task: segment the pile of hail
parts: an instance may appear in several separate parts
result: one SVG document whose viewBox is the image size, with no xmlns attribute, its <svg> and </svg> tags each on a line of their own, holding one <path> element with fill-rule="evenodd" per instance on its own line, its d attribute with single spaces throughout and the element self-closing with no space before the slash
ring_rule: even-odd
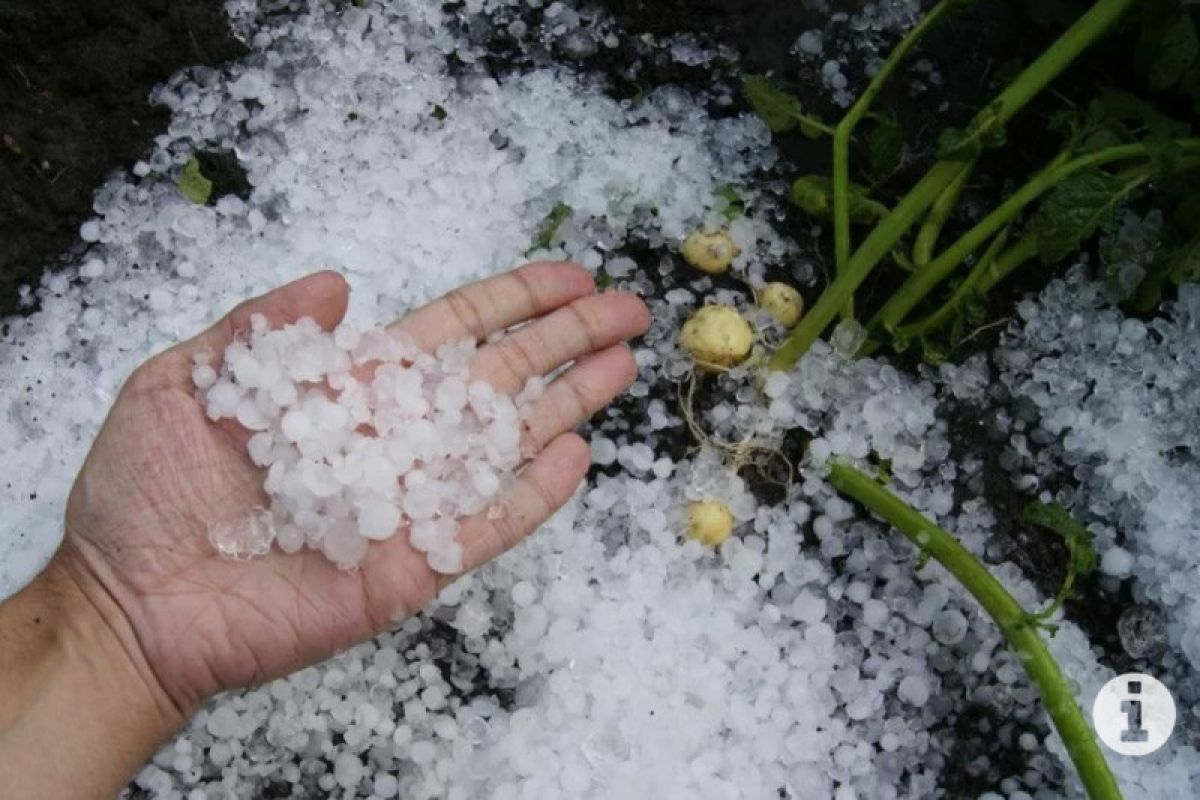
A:
<svg viewBox="0 0 1200 800">
<path fill-rule="evenodd" d="M 308 546 L 348 569 L 361 562 L 370 541 L 382 541 L 404 532 L 413 548 L 426 553 L 430 568 L 442 573 L 461 572 L 464 554 L 456 536 L 462 518 L 487 511 L 510 483 L 521 461 L 520 438 L 521 412 L 540 391 L 541 383 L 532 382 L 514 399 L 469 376 L 475 345 L 471 340 L 442 344 L 434 354 L 423 352 L 407 334 L 376 328 L 361 332 L 344 324 L 327 333 L 309 318 L 272 330 L 263 316 L 254 315 L 249 333 L 228 345 L 218 369 L 211 364 L 212 354 L 197 356 L 192 377 L 212 421 L 233 420 L 250 434 L 245 447 L 252 462 L 266 469 L 264 489 L 270 500 L 269 508 L 236 523 L 213 526 L 209 538 L 220 553 L 237 559 L 265 554 L 275 542 L 287 554 Z"/>
</svg>

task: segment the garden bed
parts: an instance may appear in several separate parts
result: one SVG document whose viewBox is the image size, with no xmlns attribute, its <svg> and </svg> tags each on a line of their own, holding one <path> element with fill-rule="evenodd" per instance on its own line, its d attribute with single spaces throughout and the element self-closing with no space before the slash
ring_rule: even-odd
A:
<svg viewBox="0 0 1200 800">
<path fill-rule="evenodd" d="M 131 797 L 203 790 L 210 796 L 595 797 L 857 797 L 1078 796 L 1081 785 L 1035 693 L 993 622 L 946 571 L 833 490 L 812 452 L 867 456 L 919 510 L 953 533 L 1028 610 L 1047 605 L 1068 572 L 1067 540 L 1023 520 L 1031 500 L 1059 501 L 1090 526 L 1102 568 L 1079 579 L 1046 640 L 1085 709 L 1107 677 L 1132 669 L 1155 673 L 1175 691 L 1182 718 L 1173 740 L 1152 757 L 1112 763 L 1127 797 L 1187 797 L 1199 775 L 1193 570 L 1200 512 L 1186 494 L 1200 477 L 1195 430 L 1197 297 L 1189 286 L 1139 317 L 1113 308 L 1093 278 L 1099 240 L 1090 238 L 1060 267 L 1021 270 L 991 295 L 972 335 L 940 367 L 922 363 L 920 348 L 854 360 L 855 345 L 819 343 L 774 386 L 751 370 L 697 376 L 675 342 L 680 325 L 699 304 L 729 303 L 752 316 L 766 352 L 787 334 L 753 311 L 754 288 L 784 280 L 813 303 L 835 274 L 831 227 L 787 202 L 796 175 L 829 172 L 829 140 L 772 134 L 746 103 L 742 77 L 766 72 L 822 119 L 835 120 L 878 62 L 920 16 L 917 2 L 887 2 L 837 18 L 837 2 L 564 5 L 233 2 L 227 11 L 248 52 L 225 69 L 180 72 L 154 93 L 167 127 L 149 117 L 75 179 L 96 200 L 81 243 L 23 233 L 0 248 L 0 257 L 28 265 L 71 251 L 0 337 L 7 416 L 0 443 L 25 470 L 5 480 L 10 517 L 0 531 L 0 595 L 21 585 L 52 552 L 68 482 L 125 373 L 148 354 L 196 329 L 236 300 L 323 265 L 338 265 L 353 286 L 352 319 L 382 321 L 464 281 L 530 258 L 571 258 L 650 302 L 655 324 L 636 347 L 641 374 L 631 391 L 587 427 L 597 462 L 577 498 L 533 539 L 445 593 L 426 614 L 335 659 L 264 687 L 219 697 L 136 778 Z M 891 206 L 934 160 L 940 128 L 965 124 L 993 92 L 1007 61 L 1039 54 L 1063 27 L 1038 27 L 1008 3 L 982 2 L 933 33 L 876 104 L 907 134 L 904 155 L 874 177 L 871 194 Z M 1008 130 L 1008 142 L 971 182 L 947 230 L 959 234 L 1052 152 L 1044 121 L 1056 102 L 1040 98 Z M 679 244 L 698 226 L 728 227 L 741 250 L 731 272 L 707 277 L 684 263 Z M 719 494 L 740 524 L 718 551 L 681 540 L 688 500 Z M 1095 51 L 1056 85 L 1066 94 L 1096 82 L 1126 87 L 1133 79 Z M 901 270 L 877 270 L 858 294 L 862 320 L 882 307 L 907 277 Z M 703 440 L 733 441 L 751 431 L 769 445 L 732 465 Z M 178 181 L 195 154 L 201 174 L 221 181 L 206 197 L 186 197 Z M 185 63 L 232 57 L 237 48 L 215 43 Z M 56 212 L 59 225 L 78 225 L 79 201 Z M 1135 230 L 1152 210 L 1135 205 L 1124 220 Z M 1132 437 L 1125 455 L 1102 447 L 1115 435 Z"/>
</svg>

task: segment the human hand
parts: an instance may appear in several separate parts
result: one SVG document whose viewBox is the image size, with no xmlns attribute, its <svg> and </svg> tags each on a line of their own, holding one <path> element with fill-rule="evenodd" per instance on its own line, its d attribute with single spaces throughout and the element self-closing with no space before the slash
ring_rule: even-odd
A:
<svg viewBox="0 0 1200 800">
<path fill-rule="evenodd" d="M 341 571 L 318 552 L 272 553 L 249 562 L 219 557 L 207 539 L 209 526 L 237 519 L 266 504 L 261 472 L 245 455 L 247 432 L 230 423 L 210 423 L 191 383 L 192 356 L 201 350 L 219 354 L 255 313 L 264 314 L 274 328 L 307 315 L 329 330 L 345 315 L 348 290 L 341 277 L 326 271 L 309 276 L 239 306 L 207 331 L 145 362 L 124 385 L 83 466 L 68 500 L 64 543 L 47 571 L 61 595 L 82 595 L 103 620 L 155 704 L 177 726 L 215 691 L 270 679 L 323 658 L 383 630 L 426 605 L 449 578 L 434 572 L 403 535 L 372 545 L 357 571 Z M 530 323 L 481 346 L 471 370 L 501 391 L 516 393 L 528 379 L 575 361 L 536 401 L 523 429 L 523 451 L 536 453 L 500 506 L 507 512 L 494 519 L 482 514 L 464 521 L 459 531 L 467 570 L 484 563 L 522 540 L 569 498 L 587 472 L 588 445 L 572 430 L 629 386 L 637 371 L 624 340 L 643 333 L 650 321 L 644 303 L 627 293 L 594 294 L 593 278 L 578 265 L 540 262 L 457 290 L 395 323 L 428 351 L 445 341 L 472 337 L 482 341 L 519 323 Z"/>
</svg>

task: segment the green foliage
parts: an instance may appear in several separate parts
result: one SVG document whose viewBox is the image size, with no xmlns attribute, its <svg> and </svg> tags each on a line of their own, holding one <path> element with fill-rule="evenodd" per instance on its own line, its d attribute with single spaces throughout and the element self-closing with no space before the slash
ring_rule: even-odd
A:
<svg viewBox="0 0 1200 800">
<path fill-rule="evenodd" d="M 1170 252 L 1166 258 L 1166 271 L 1170 280 L 1177 285 L 1186 282 L 1200 282 L 1200 236 L 1196 236 Z"/>
<path fill-rule="evenodd" d="M 1193 236 L 1190 240 L 1175 248 L 1166 259 L 1166 275 L 1171 278 L 1171 282 L 1176 284 L 1185 283 L 1200 283 L 1200 236 Z"/>
<path fill-rule="evenodd" d="M 1197 35 L 1196 24 L 1180 0 L 1145 0 L 1141 5 L 1142 14 L 1140 34 L 1136 52 L 1136 63 L 1146 78 L 1147 84 L 1152 91 L 1163 91 L 1178 86 L 1193 68 L 1200 56 L 1200 39 Z"/>
<path fill-rule="evenodd" d="M 1136 226 L 1120 226 L 1114 233 L 1101 237 L 1098 249 L 1101 272 L 1110 296 L 1120 301 L 1125 301 L 1132 295 L 1137 287 L 1128 287 L 1126 274 L 1128 270 L 1138 268 L 1146 270 L 1155 261 L 1163 233 L 1163 215 L 1152 211 L 1141 218 Z"/>
<path fill-rule="evenodd" d="M 743 91 L 747 100 L 755 112 L 773 133 L 780 133 L 799 128 L 800 132 L 811 138 L 817 138 L 827 131 L 818 119 L 805 113 L 801 101 L 796 97 L 775 87 L 762 75 L 746 75 L 743 80 Z"/>
<path fill-rule="evenodd" d="M 736 190 L 731 186 L 726 184 L 717 187 L 714 192 L 717 198 L 724 201 L 725 205 L 721 213 L 726 220 L 730 222 L 739 217 L 744 216 L 746 209 L 746 204 L 744 200 Z"/>
<path fill-rule="evenodd" d="M 1075 520 L 1065 508 L 1058 504 L 1033 501 L 1024 510 L 1023 519 L 1029 523 L 1047 529 L 1061 536 L 1067 545 L 1069 554 L 1068 575 L 1085 576 L 1093 572 L 1098 564 L 1098 558 L 1094 547 L 1092 534 L 1084 525 Z"/>
<path fill-rule="evenodd" d="M 1145 313 L 1152 310 L 1161 302 L 1163 292 L 1168 282 L 1177 285 L 1187 282 L 1200 282 L 1200 233 L 1181 243 L 1165 244 L 1159 248 L 1145 278 L 1129 304 L 1134 311 Z"/>
<path fill-rule="evenodd" d="M 945 161 L 965 163 L 975 160 L 987 149 L 997 149 L 1007 143 L 1007 134 L 1001 119 L 999 107 L 992 105 L 982 111 L 966 129 L 950 128 L 943 130 L 938 139 L 938 158 Z"/>
<path fill-rule="evenodd" d="M 1079 250 L 1080 244 L 1098 231 L 1111 225 L 1116 209 L 1127 193 L 1126 181 L 1097 169 L 1088 169 L 1076 173 L 1063 180 L 1048 193 L 1031 224 L 1038 240 L 1038 254 L 1044 264 L 1054 264 Z"/>
<path fill-rule="evenodd" d="M 1052 117 L 1049 127 L 1064 134 L 1068 140 L 1067 149 L 1076 154 L 1095 152 L 1114 146 L 1139 142 L 1146 145 L 1151 159 L 1164 175 L 1178 169 L 1183 155 L 1175 140 L 1190 135 L 1190 126 L 1171 118 L 1146 99 L 1121 90 L 1106 89 L 1090 102 L 1085 112 L 1072 110 L 1059 112 Z"/>
<path fill-rule="evenodd" d="M 534 239 L 531 250 L 547 249 L 553 244 L 561 226 L 573 213 L 573 209 L 565 203 L 558 202 L 543 220 Z"/>
<path fill-rule="evenodd" d="M 202 174 L 199 162 L 195 154 L 191 156 L 176 183 L 183 194 L 192 202 L 201 205 L 206 204 L 210 199 L 214 184 Z"/>
<path fill-rule="evenodd" d="M 832 181 L 828 176 L 816 175 L 807 175 L 796 179 L 792 184 L 791 193 L 791 202 L 807 213 L 821 220 L 832 220 L 833 203 Z M 888 213 L 887 207 L 869 197 L 865 188 L 859 185 L 850 183 L 850 206 L 849 213 L 851 221 L 857 224 L 873 224 Z"/>
<path fill-rule="evenodd" d="M 1040 612 L 1027 615 L 1027 620 L 1034 625 L 1046 627 L 1053 632 L 1054 627 L 1045 625 L 1043 621 L 1050 617 L 1072 593 L 1077 579 L 1095 571 L 1098 561 L 1091 533 L 1071 516 L 1060 504 L 1033 501 L 1025 509 L 1023 517 L 1025 521 L 1056 533 L 1064 539 L 1068 550 L 1068 559 L 1065 576 L 1060 588 L 1051 604 Z"/>
<path fill-rule="evenodd" d="M 887 176 L 899 167 L 903 159 L 905 146 L 903 133 L 893 117 L 876 113 L 873 117 L 873 124 L 867 138 L 869 154 L 869 169 L 871 174 L 877 177 Z"/>
<path fill-rule="evenodd" d="M 434 104 L 431 109 L 430 116 L 437 121 L 442 121 L 446 119 L 448 115 L 447 110 L 439 104 Z"/>
</svg>

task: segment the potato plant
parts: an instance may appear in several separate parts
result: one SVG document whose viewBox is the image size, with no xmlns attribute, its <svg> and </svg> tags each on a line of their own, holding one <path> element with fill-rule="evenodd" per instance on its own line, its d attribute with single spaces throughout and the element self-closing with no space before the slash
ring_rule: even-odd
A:
<svg viewBox="0 0 1200 800">
<path fill-rule="evenodd" d="M 1132 199 L 1153 193 L 1156 201 L 1174 209 L 1164 242 L 1142 280 L 1124 292 L 1127 305 L 1137 312 L 1153 308 L 1169 284 L 1200 278 L 1200 234 L 1196 198 L 1182 178 L 1200 168 L 1200 138 L 1159 108 L 1156 93 L 1168 92 L 1200 104 L 1200 46 L 1189 7 L 1176 0 L 1096 0 L 962 128 L 948 128 L 938 137 L 936 159 L 923 176 L 889 207 L 851 180 L 854 144 L 867 147 L 873 167 L 894 159 L 904 137 L 891 119 L 871 109 L 882 88 L 928 31 L 974 0 L 940 0 L 897 45 L 841 120 L 831 125 L 808 113 L 797 100 L 758 75 L 745 79 L 746 98 L 774 133 L 832 139 L 832 175 L 805 175 L 794 180 L 791 201 L 806 214 L 832 222 L 834 277 L 769 360 L 770 369 L 789 370 L 837 319 L 857 321 L 856 292 L 877 269 L 901 269 L 907 273 L 899 288 L 860 323 L 866 331 L 858 355 L 918 346 L 924 359 L 935 364 L 948 356 L 980 320 L 987 292 L 1027 263 L 1047 269 L 1071 257 L 1099 233 L 1112 229 L 1117 212 Z M 1122 794 L 1064 677 L 1042 640 L 1045 621 L 1070 593 L 1075 578 L 1096 566 L 1085 530 L 1059 507 L 1031 505 L 1028 519 L 1065 537 L 1070 562 L 1063 587 L 1049 607 L 1038 613 L 1027 612 L 952 535 L 908 505 L 879 478 L 837 460 L 827 465 L 833 486 L 892 525 L 954 575 L 996 622 L 1037 688 L 1091 798 L 1119 798 Z M 1109 88 L 1086 98 L 1066 99 L 1049 121 L 1048 130 L 1059 139 L 1058 151 L 1004 199 L 944 245 L 945 233 L 969 182 L 993 151 L 1006 146 L 1006 125 L 1083 54 L 1119 26 L 1137 26 L 1139 46 L 1134 61 L 1147 80 L 1145 97 Z M 1069 3 L 1034 5 L 1041 16 L 1058 16 Z M 864 142 L 856 139 L 860 123 L 870 118 L 875 124 Z"/>
</svg>

